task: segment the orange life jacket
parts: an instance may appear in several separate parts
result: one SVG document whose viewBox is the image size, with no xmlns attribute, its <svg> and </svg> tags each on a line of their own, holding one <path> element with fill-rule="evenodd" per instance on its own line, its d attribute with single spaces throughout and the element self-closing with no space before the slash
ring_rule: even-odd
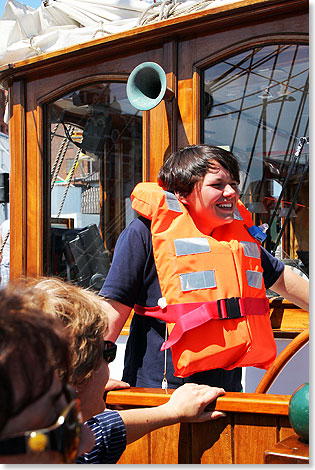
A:
<svg viewBox="0 0 315 470">
<path fill-rule="evenodd" d="M 175 195 L 165 191 L 155 183 L 138 183 L 131 195 L 133 208 L 143 216 L 151 220 L 151 231 L 154 257 L 162 295 L 158 306 L 152 308 L 135 305 L 134 309 L 136 313 L 161 319 L 168 323 L 169 339 L 162 344 L 161 351 L 171 347 L 176 377 L 185 377 L 196 372 L 219 368 L 232 369 L 236 367 L 251 366 L 267 369 L 276 358 L 276 346 L 269 316 L 269 302 L 266 298 L 260 256 L 260 243 L 249 233 L 248 228 L 253 226 L 251 215 L 242 203 L 238 201 L 233 221 L 214 230 L 211 236 L 207 236 L 198 230 L 185 206 L 179 202 Z"/>
</svg>

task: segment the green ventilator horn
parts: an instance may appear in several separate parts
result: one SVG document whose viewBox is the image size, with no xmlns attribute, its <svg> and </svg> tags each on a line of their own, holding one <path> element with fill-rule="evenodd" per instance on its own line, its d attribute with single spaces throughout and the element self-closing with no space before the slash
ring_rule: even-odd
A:
<svg viewBox="0 0 315 470">
<path fill-rule="evenodd" d="M 167 80 L 165 72 L 161 66 L 153 62 L 144 62 L 135 67 L 128 78 L 127 85 L 127 96 L 131 104 L 137 109 L 143 111 L 149 110 L 154 108 L 163 100 L 170 101 L 174 96 L 174 91 L 167 87 Z"/>
<path fill-rule="evenodd" d="M 289 402 L 289 420 L 292 427 L 298 436 L 308 443 L 309 441 L 309 383 L 307 382 L 297 388 L 292 395 Z"/>
</svg>

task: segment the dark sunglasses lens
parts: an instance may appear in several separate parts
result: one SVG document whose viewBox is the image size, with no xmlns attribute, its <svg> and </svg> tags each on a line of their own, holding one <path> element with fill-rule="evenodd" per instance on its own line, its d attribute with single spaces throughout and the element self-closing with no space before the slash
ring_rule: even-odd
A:
<svg viewBox="0 0 315 470">
<path fill-rule="evenodd" d="M 103 356 L 106 362 L 108 363 L 112 362 L 115 359 L 117 350 L 117 345 L 114 343 L 110 341 L 104 341 L 104 347 Z"/>
</svg>

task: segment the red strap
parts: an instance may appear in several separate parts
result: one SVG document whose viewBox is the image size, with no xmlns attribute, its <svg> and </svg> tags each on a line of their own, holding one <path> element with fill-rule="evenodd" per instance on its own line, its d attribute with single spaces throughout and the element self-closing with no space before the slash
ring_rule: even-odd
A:
<svg viewBox="0 0 315 470">
<path fill-rule="evenodd" d="M 211 320 L 220 320 L 217 301 L 203 303 L 193 303 L 169 305 L 163 310 L 159 307 L 144 307 L 137 305 L 134 306 L 134 311 L 139 314 L 147 316 L 151 316 L 165 321 L 169 323 L 176 323 L 167 341 L 162 344 L 161 349 L 162 351 L 170 347 L 180 340 L 180 339 L 185 332 L 197 327 Z M 249 315 L 264 315 L 269 313 L 269 300 L 266 298 L 253 298 L 246 297 L 238 299 L 242 317 Z M 226 313 L 224 299 L 220 301 L 221 312 Z"/>
<path fill-rule="evenodd" d="M 211 320 L 218 320 L 220 319 L 216 302 L 208 302 L 201 305 L 194 310 L 184 315 L 179 318 L 170 334 L 168 340 L 163 343 L 161 347 L 161 351 L 169 348 L 179 341 L 183 334 L 188 331 L 201 325 Z"/>
<path fill-rule="evenodd" d="M 176 323 L 181 316 L 187 314 L 205 303 L 196 302 L 194 303 L 177 304 L 167 305 L 166 309 L 162 309 L 158 306 L 152 307 L 145 307 L 138 305 L 134 305 L 134 309 L 135 313 L 146 316 L 150 316 L 164 321 L 170 323 Z M 208 304 L 216 304 L 215 300 L 214 302 L 208 302 Z M 219 318 L 219 313 L 216 317 Z"/>
<path fill-rule="evenodd" d="M 243 298 L 239 298 L 239 303 L 241 312 L 244 312 L 245 315 L 263 315 L 267 313 L 269 313 L 269 302 L 268 298 L 261 298 L 245 297 L 241 297 Z"/>
</svg>

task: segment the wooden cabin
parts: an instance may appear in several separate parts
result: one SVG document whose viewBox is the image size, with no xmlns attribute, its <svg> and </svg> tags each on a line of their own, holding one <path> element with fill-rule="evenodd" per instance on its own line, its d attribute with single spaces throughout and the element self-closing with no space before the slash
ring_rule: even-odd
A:
<svg viewBox="0 0 315 470">
<path fill-rule="evenodd" d="M 10 187 L 11 254 L 10 273 L 12 279 L 21 276 L 56 275 L 86 287 L 99 288 L 106 276 L 118 235 L 135 216 L 130 205 L 130 192 L 139 181 L 155 181 L 162 162 L 173 150 L 195 143 L 207 143 L 229 149 L 238 157 L 241 168 L 240 198 L 252 212 L 256 224 L 269 223 L 266 248 L 304 275 L 308 276 L 309 262 L 308 80 L 309 6 L 306 0 L 244 0 L 223 4 L 133 28 L 129 30 L 3 66 L 0 70 L 0 81 L 9 91 L 10 116 L 9 129 L 11 158 Z M 133 445 L 122 457 L 121 463 L 263 463 L 265 451 L 292 434 L 287 417 L 289 395 L 246 394 L 231 394 L 218 400 L 216 406 L 229 414 L 225 420 L 201 425 L 180 425 L 155 432 Z M 169 93 L 152 109 L 141 111 L 131 105 L 126 92 L 127 80 L 134 68 L 145 62 L 155 62 L 163 68 Z M 276 336 L 291 340 L 308 327 L 308 314 L 269 292 L 272 322 Z M 160 391 L 110 392 L 108 405 L 137 406 L 159 403 L 165 396 Z"/>
</svg>

